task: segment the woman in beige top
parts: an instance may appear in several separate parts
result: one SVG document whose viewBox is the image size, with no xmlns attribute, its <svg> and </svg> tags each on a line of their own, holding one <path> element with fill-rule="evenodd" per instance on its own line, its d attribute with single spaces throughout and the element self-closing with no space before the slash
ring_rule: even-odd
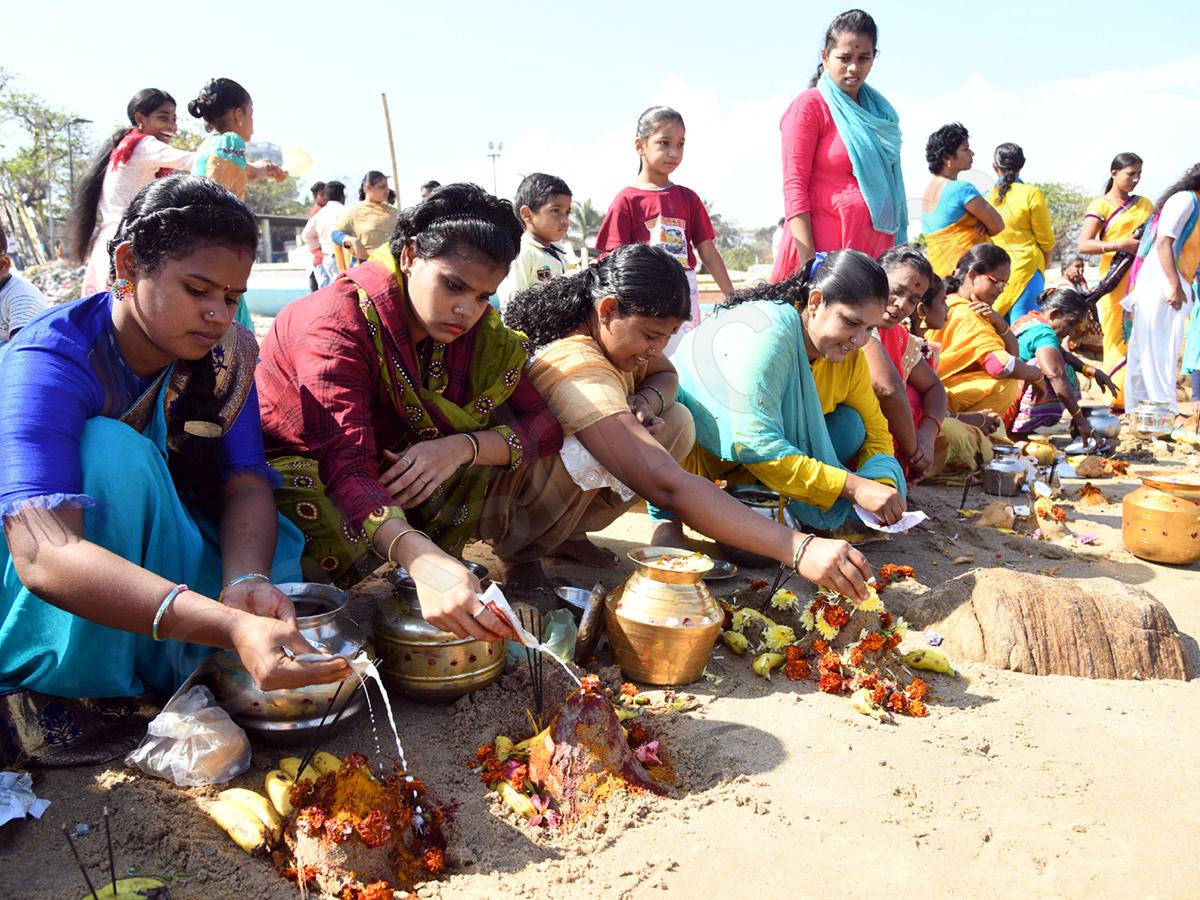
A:
<svg viewBox="0 0 1200 900">
<path fill-rule="evenodd" d="M 688 473 L 679 465 L 694 442 L 694 426 L 687 408 L 675 402 L 679 382 L 673 365 L 661 355 L 668 340 L 690 315 L 690 293 L 683 267 L 662 248 L 638 244 L 623 246 L 583 272 L 530 286 L 512 297 L 505 312 L 506 325 L 525 332 L 538 350 L 527 373 L 561 424 L 565 438 L 562 452 L 501 476 L 489 494 L 480 527 L 480 537 L 491 544 L 506 567 L 506 585 L 533 587 L 547 584 L 540 561 L 543 556 L 563 555 L 597 565 L 613 561 L 587 539 L 587 533 L 606 527 L 640 498 L 671 510 L 697 531 L 717 540 L 777 559 L 812 581 L 854 597 L 863 598 L 870 569 L 864 557 L 846 543 L 803 534 L 756 514 L 705 479 Z M 676 523 L 663 523 L 652 542 L 677 543 Z"/>
<path fill-rule="evenodd" d="M 356 260 L 364 260 L 376 249 L 391 239 L 400 212 L 390 201 L 395 198 L 389 187 L 387 176 L 380 172 L 372 170 L 364 177 L 359 193 L 359 202 L 348 208 L 336 224 L 332 234 L 333 242 L 347 249 Z"/>
</svg>

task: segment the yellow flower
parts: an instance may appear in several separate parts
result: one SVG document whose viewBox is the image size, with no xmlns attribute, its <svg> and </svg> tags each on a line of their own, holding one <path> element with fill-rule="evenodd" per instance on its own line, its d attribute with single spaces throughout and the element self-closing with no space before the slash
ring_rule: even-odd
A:
<svg viewBox="0 0 1200 900">
<path fill-rule="evenodd" d="M 900 635 L 902 639 L 906 637 L 909 628 L 908 624 L 903 617 L 897 617 L 893 627 L 894 632 Z"/>
<path fill-rule="evenodd" d="M 743 654 L 750 648 L 750 644 L 747 638 L 739 632 L 726 630 L 721 633 L 721 639 L 730 650 L 739 655 Z"/>
<path fill-rule="evenodd" d="M 826 621 L 823 615 L 814 616 L 816 628 L 825 640 L 832 640 L 837 634 L 839 629 L 835 628 Z"/>
<path fill-rule="evenodd" d="M 761 621 L 764 617 L 756 610 L 749 608 L 742 608 L 735 610 L 732 616 L 731 629 L 741 634 L 747 626 Z"/>
<path fill-rule="evenodd" d="M 773 625 L 765 630 L 763 646 L 768 650 L 778 651 L 796 642 L 796 636 L 793 628 L 783 625 Z"/>
<path fill-rule="evenodd" d="M 1035 511 L 1037 516 L 1045 518 L 1051 517 L 1054 506 L 1052 499 L 1045 497 L 1039 497 L 1035 502 Z"/>
<path fill-rule="evenodd" d="M 800 616 L 800 624 L 806 632 L 812 631 L 815 626 L 815 619 L 813 613 L 808 609 L 806 609 Z"/>
<path fill-rule="evenodd" d="M 867 599 L 859 603 L 854 601 L 854 605 L 857 610 L 868 612 L 875 612 L 883 610 L 883 605 L 874 586 L 872 585 L 867 585 Z"/>
<path fill-rule="evenodd" d="M 773 608 L 781 610 L 788 610 L 794 608 L 799 599 L 795 592 L 787 589 L 780 589 L 771 597 L 770 604 Z"/>
</svg>

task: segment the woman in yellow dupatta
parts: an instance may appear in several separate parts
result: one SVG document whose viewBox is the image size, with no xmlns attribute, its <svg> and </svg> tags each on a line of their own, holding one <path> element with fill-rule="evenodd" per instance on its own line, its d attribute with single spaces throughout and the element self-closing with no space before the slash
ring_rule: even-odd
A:
<svg viewBox="0 0 1200 900">
<path fill-rule="evenodd" d="M 988 201 L 1001 215 L 1006 228 L 994 238 L 995 244 L 1008 252 L 1011 262 L 1011 272 L 1008 284 L 994 305 L 997 312 L 1005 315 L 1010 323 L 1037 309 L 1039 297 L 1045 288 L 1044 271 L 1048 266 L 1055 243 L 1054 230 L 1045 197 L 1039 188 L 1024 183 L 1019 176 L 1026 161 L 1022 149 L 1016 143 L 1007 142 L 997 146 L 994 155 L 993 168 L 999 180 L 988 196 Z"/>
<path fill-rule="evenodd" d="M 1150 219 L 1154 207 L 1149 199 L 1132 193 L 1142 178 L 1143 160 L 1133 152 L 1123 152 L 1113 158 L 1104 195 L 1093 200 L 1087 210 L 1078 243 L 1079 252 L 1085 254 L 1100 254 L 1100 276 L 1103 281 L 1118 253 L 1136 255 L 1139 241 L 1134 232 Z M 1096 305 L 1103 337 L 1103 367 L 1112 377 L 1119 390 L 1113 400 L 1113 407 L 1123 407 L 1124 368 L 1119 368 L 1126 358 L 1127 344 L 1124 313 L 1121 302 L 1129 291 L 1129 278 L 1126 274 L 1111 291 L 1100 298 Z"/>
<path fill-rule="evenodd" d="M 1004 434 L 999 420 L 1018 398 L 1024 381 L 1040 381 L 1043 375 L 1036 365 L 1019 360 L 1017 340 L 1003 317 L 993 309 L 993 304 L 1006 285 L 1010 274 L 1010 261 L 1006 251 L 991 244 L 979 244 L 962 256 L 953 275 L 946 279 L 948 315 L 945 327 L 928 332 L 928 338 L 941 346 L 937 372 L 947 391 L 949 411 L 969 424 Z"/>
<path fill-rule="evenodd" d="M 933 176 L 923 196 L 921 220 L 927 255 L 936 275 L 945 277 L 953 272 L 961 256 L 978 243 L 990 243 L 990 236 L 998 234 L 1004 229 L 1004 220 L 971 183 L 957 179 L 959 174 L 972 168 L 974 154 L 969 145 L 969 133 L 959 122 L 941 127 L 930 136 L 926 145 L 926 157 L 929 169 Z"/>
</svg>

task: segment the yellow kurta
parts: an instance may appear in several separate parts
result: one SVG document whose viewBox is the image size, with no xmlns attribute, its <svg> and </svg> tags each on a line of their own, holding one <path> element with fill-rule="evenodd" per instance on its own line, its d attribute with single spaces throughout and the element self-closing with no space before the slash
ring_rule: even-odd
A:
<svg viewBox="0 0 1200 900">
<path fill-rule="evenodd" d="M 849 472 L 804 455 L 796 455 L 745 465 L 719 459 L 697 443 L 684 464 L 688 470 L 712 480 L 723 479 L 736 483 L 759 482 L 784 496 L 827 510 L 840 498 Z M 862 417 L 866 430 L 866 438 L 856 460 L 856 465 L 877 454 L 893 455 L 893 440 L 871 384 L 869 368 L 864 353 L 860 349 L 838 364 L 821 358 L 812 363 L 812 371 L 824 414 L 828 414 L 841 404 L 852 408 Z M 881 479 L 882 483 L 897 487 L 890 479 Z"/>
<path fill-rule="evenodd" d="M 358 238 L 369 253 L 389 241 L 395 228 L 399 213 L 396 207 L 387 203 L 378 204 L 363 200 L 348 208 L 335 226 L 334 231 L 343 231 Z"/>
<path fill-rule="evenodd" d="M 1038 188 L 1018 181 L 1010 187 L 1001 203 L 998 188 L 993 188 L 987 199 L 1001 215 L 1005 225 L 1004 230 L 991 240 L 1009 253 L 1011 261 L 1011 274 L 1004 290 L 993 305 L 998 313 L 1007 314 L 1036 273 L 1045 269 L 1045 255 L 1053 248 L 1055 241 L 1051 219 L 1044 195 Z"/>
<path fill-rule="evenodd" d="M 1086 217 L 1098 220 L 1102 227 L 1096 238 L 1107 243 L 1128 239 L 1136 229 L 1150 218 L 1153 211 L 1153 204 L 1146 197 L 1139 197 L 1117 216 L 1112 216 L 1119 207 L 1106 197 L 1093 199 L 1087 210 Z M 1103 336 L 1103 367 L 1110 372 L 1125 358 L 1127 347 L 1124 332 L 1124 314 L 1120 303 L 1128 293 L 1128 274 L 1112 291 L 1098 300 L 1097 309 Z M 1100 266 L 1101 279 L 1108 272 L 1116 251 L 1101 255 Z M 1122 398 L 1115 398 L 1114 402 L 1120 405 Z M 1119 375 L 1123 383 L 1123 370 Z"/>
</svg>

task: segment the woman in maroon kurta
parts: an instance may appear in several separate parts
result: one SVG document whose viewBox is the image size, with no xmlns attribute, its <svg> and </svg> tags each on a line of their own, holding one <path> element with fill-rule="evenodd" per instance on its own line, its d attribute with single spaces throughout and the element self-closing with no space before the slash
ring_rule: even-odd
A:
<svg viewBox="0 0 1200 900">
<path fill-rule="evenodd" d="M 277 318 L 263 346 L 257 377 L 268 456 L 285 481 L 276 498 L 281 511 L 306 533 L 306 571 L 349 585 L 386 560 L 405 566 L 416 581 L 424 617 L 434 625 L 460 635 L 492 640 L 505 634 L 505 626 L 478 600 L 479 584 L 455 556 L 474 533 L 491 477 L 498 467 L 514 467 L 560 449 L 563 435 L 556 419 L 524 375 L 526 352 L 523 336 L 504 327 L 488 302 L 518 251 L 521 228 L 509 204 L 471 185 L 448 185 L 401 214 L 392 241 L 327 288 L 287 306 Z"/>
</svg>

